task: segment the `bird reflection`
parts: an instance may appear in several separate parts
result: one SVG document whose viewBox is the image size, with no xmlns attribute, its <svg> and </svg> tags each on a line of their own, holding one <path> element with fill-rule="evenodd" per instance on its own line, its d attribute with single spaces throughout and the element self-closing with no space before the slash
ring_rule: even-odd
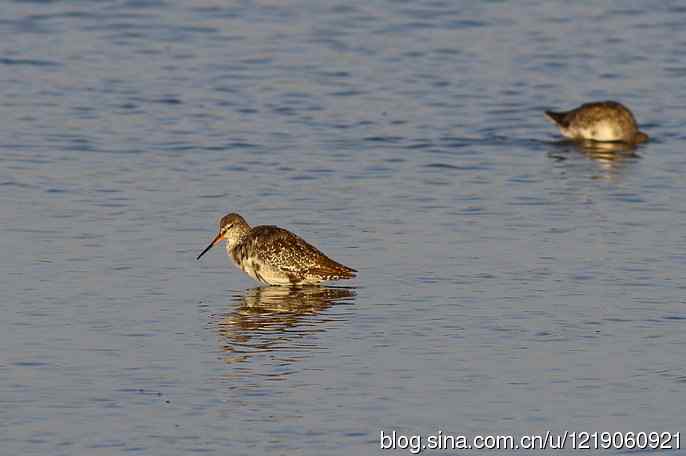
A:
<svg viewBox="0 0 686 456">
<path fill-rule="evenodd" d="M 636 152 L 636 146 L 617 142 L 596 142 L 588 141 L 584 142 L 564 141 L 558 141 L 551 144 L 555 146 L 556 150 L 548 155 L 558 160 L 568 160 L 567 154 L 580 154 L 594 161 L 604 173 L 606 178 L 611 179 L 627 165 L 636 161 L 640 157 Z"/>
<path fill-rule="evenodd" d="M 253 288 L 233 297 L 233 301 L 237 304 L 236 308 L 220 320 L 218 326 L 218 334 L 225 354 L 224 361 L 230 364 L 245 362 L 256 356 L 268 355 L 270 367 L 280 366 L 278 370 L 281 375 L 284 371 L 283 366 L 302 358 L 306 351 L 317 349 L 319 339 L 307 336 L 325 331 L 328 325 L 345 317 L 345 313 L 326 315 L 321 313 L 338 303 L 351 303 L 356 293 L 352 288 L 314 286 L 296 287 L 274 287 Z"/>
</svg>

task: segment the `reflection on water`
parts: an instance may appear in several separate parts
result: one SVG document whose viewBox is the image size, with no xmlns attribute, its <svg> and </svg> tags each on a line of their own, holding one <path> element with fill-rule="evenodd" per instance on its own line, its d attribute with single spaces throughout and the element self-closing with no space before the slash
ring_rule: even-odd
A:
<svg viewBox="0 0 686 456">
<path fill-rule="evenodd" d="M 622 169 L 634 162 L 641 157 L 637 153 L 637 147 L 634 145 L 612 142 L 577 142 L 566 140 L 553 143 L 556 149 L 548 154 L 553 158 L 559 160 L 567 160 L 571 154 L 581 155 L 596 162 L 601 170 L 604 172 L 603 177 L 609 180 L 614 180 Z"/>
<path fill-rule="evenodd" d="M 329 323 L 345 319 L 345 314 L 328 315 L 323 312 L 338 303 L 351 304 L 356 293 L 350 288 L 308 286 L 310 287 L 257 287 L 233 296 L 236 308 L 222 318 L 218 325 L 218 334 L 225 353 L 225 362 L 230 364 L 245 362 L 258 355 L 268 355 L 269 359 L 289 363 L 301 359 L 305 351 L 317 349 L 319 337 L 310 337 L 326 330 Z"/>
</svg>

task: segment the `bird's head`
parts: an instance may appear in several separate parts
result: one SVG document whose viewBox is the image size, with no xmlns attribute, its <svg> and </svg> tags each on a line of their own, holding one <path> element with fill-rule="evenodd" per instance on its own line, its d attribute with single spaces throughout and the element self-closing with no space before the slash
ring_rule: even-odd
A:
<svg viewBox="0 0 686 456">
<path fill-rule="evenodd" d="M 236 244 L 241 238 L 250 228 L 246 221 L 238 213 L 229 213 L 220 219 L 218 223 L 219 228 L 216 236 L 204 250 L 200 253 L 196 259 L 198 260 L 208 251 L 214 246 L 222 241 L 226 241 L 229 248 Z"/>
</svg>

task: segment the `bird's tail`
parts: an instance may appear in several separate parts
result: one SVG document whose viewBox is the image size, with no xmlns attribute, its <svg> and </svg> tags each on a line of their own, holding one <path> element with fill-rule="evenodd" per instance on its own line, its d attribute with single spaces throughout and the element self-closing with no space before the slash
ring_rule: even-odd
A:
<svg viewBox="0 0 686 456">
<path fill-rule="evenodd" d="M 569 122 L 566 120 L 567 114 L 566 112 L 561 112 L 545 111 L 546 117 L 554 123 L 562 127 L 568 127 Z"/>
<path fill-rule="evenodd" d="M 331 280 L 350 279 L 356 277 L 356 270 L 340 264 L 335 263 L 335 265 L 331 265 L 327 267 L 322 267 L 314 268 L 308 271 L 308 273 L 317 276 L 321 277 L 325 277 L 325 280 Z"/>
</svg>

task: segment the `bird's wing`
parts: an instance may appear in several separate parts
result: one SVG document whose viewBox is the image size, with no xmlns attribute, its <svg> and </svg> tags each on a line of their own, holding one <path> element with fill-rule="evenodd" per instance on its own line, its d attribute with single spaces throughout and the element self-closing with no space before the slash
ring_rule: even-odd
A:
<svg viewBox="0 0 686 456">
<path fill-rule="evenodd" d="M 330 259 L 315 247 L 296 235 L 284 229 L 274 226 L 258 226 L 251 231 L 251 241 L 256 248 L 256 256 L 263 262 L 286 273 L 304 274 L 315 271 L 343 272 L 352 270 Z"/>
</svg>

